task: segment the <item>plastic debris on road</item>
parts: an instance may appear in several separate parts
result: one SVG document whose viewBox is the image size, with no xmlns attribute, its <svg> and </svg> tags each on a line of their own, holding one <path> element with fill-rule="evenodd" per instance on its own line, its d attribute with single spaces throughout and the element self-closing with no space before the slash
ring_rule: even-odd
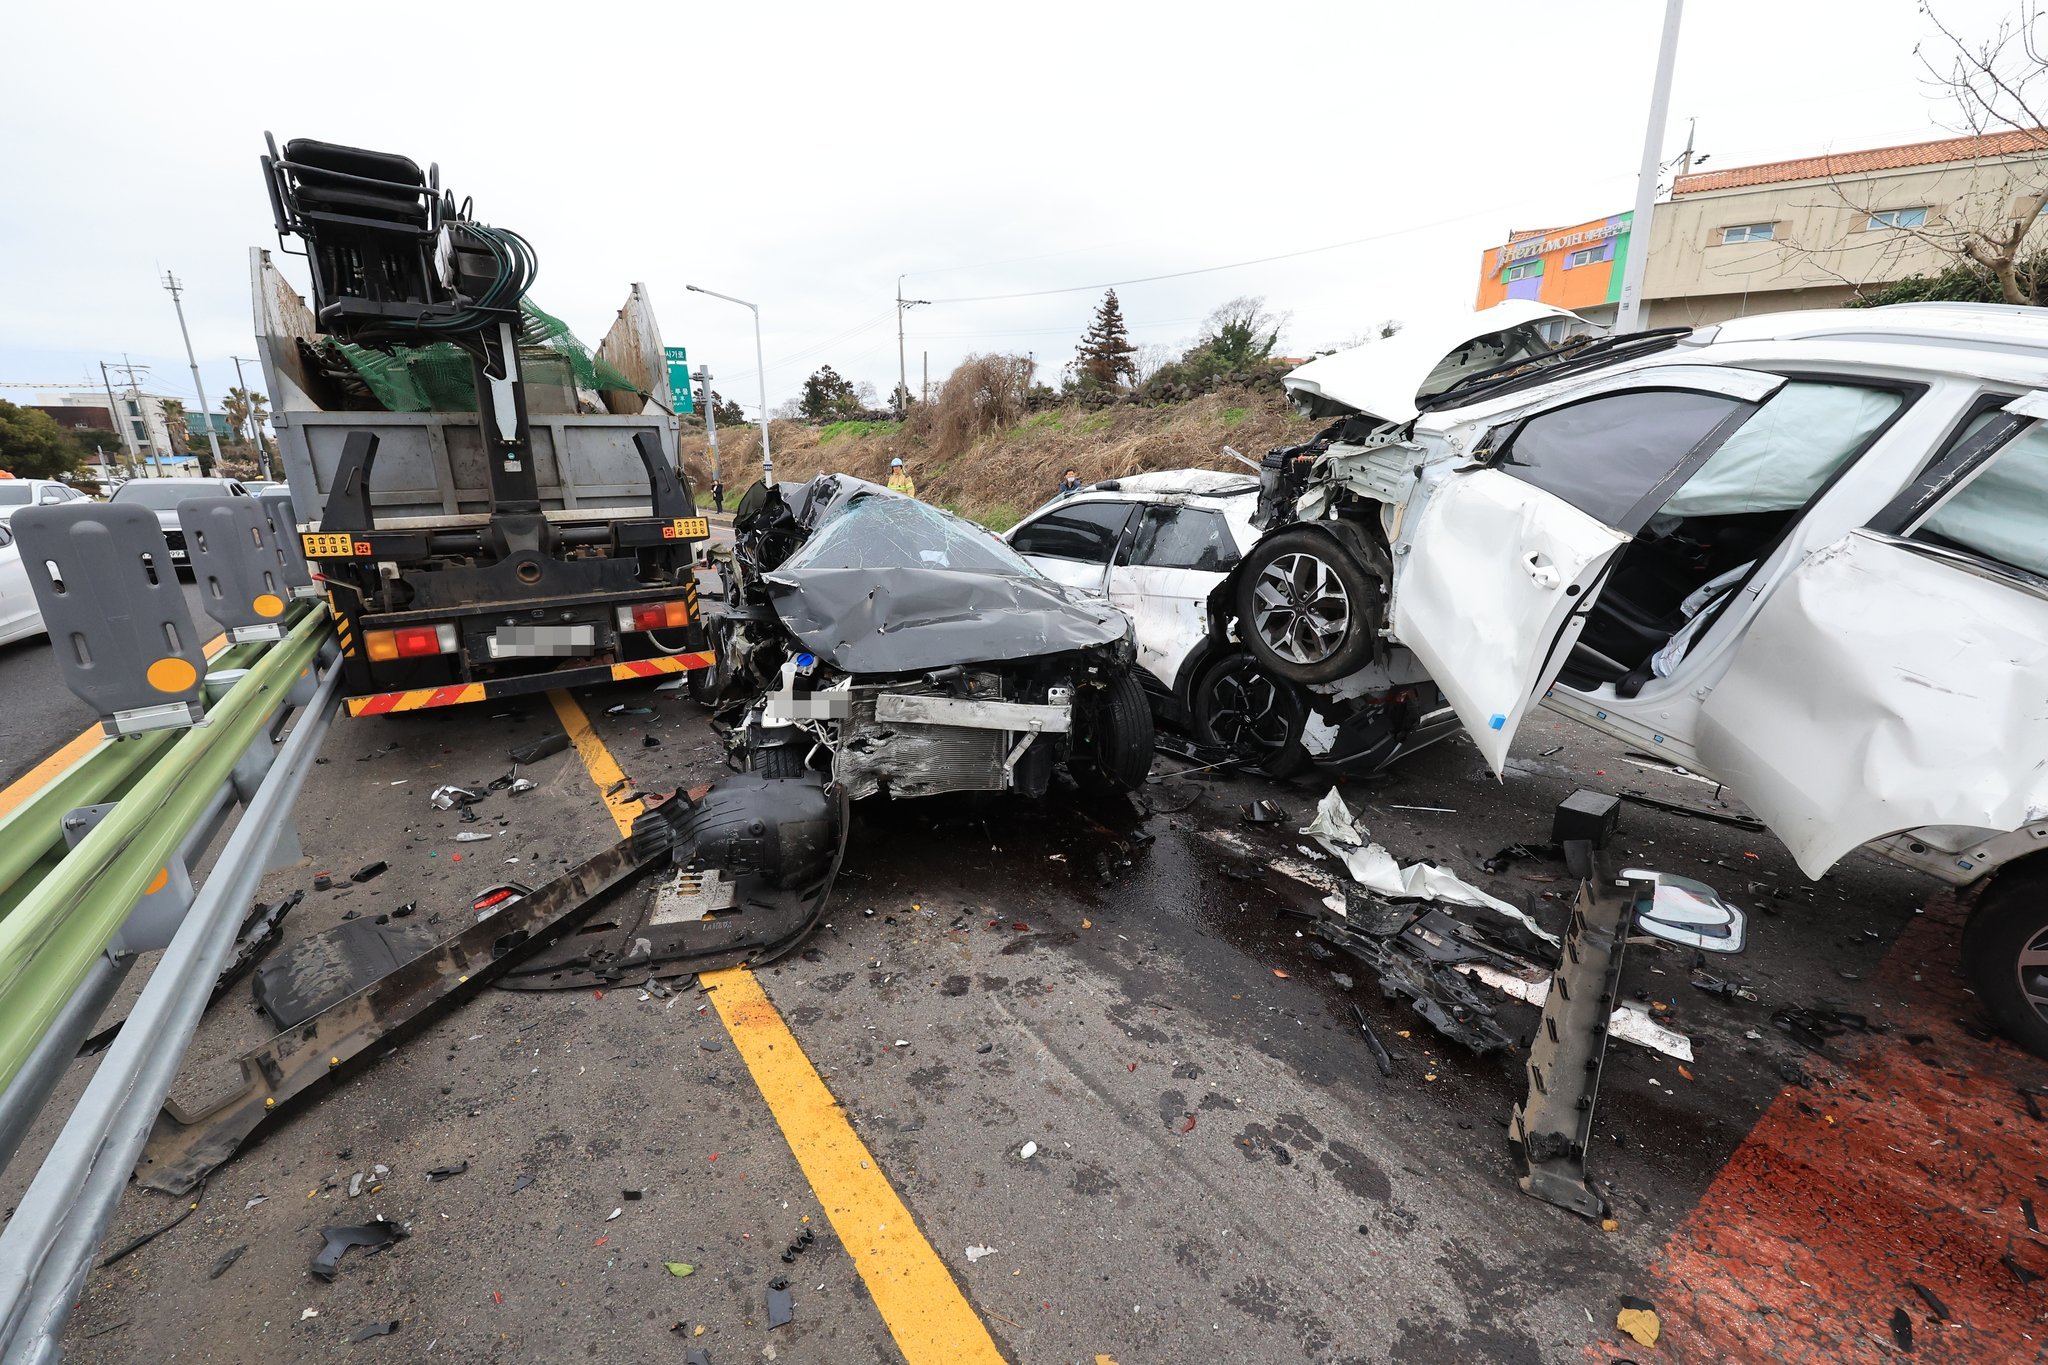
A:
<svg viewBox="0 0 2048 1365">
<path fill-rule="evenodd" d="M 401 1324 L 399 1320 L 387 1320 L 369 1324 L 359 1329 L 351 1335 L 350 1342 L 360 1343 L 371 1339 L 396 1333 L 400 1328 Z"/>
<path fill-rule="evenodd" d="M 511 761 L 522 766 L 528 766 L 540 760 L 562 752 L 571 745 L 568 736 L 564 733 L 557 732 L 509 752 Z"/>
<path fill-rule="evenodd" d="M 1021 1159 L 1028 1160 L 1035 1156 L 1039 1146 L 1033 1141 L 1027 1141 L 1020 1148 L 1018 1154 Z"/>
<path fill-rule="evenodd" d="M 1369 843 L 1334 786 L 1318 805 L 1316 818 L 1300 831 L 1314 838 L 1330 854 L 1340 860 L 1357 884 L 1383 896 L 1441 901 L 1491 910 L 1519 923 L 1544 942 L 1557 946 L 1559 939 L 1541 928 L 1525 912 L 1467 883 L 1449 871 L 1419 863 L 1403 868 L 1381 844 Z"/>
<path fill-rule="evenodd" d="M 992 1247 L 976 1245 L 965 1247 L 965 1254 L 970 1263 L 974 1263 L 987 1256 L 995 1254 L 997 1249 Z"/>
<path fill-rule="evenodd" d="M 445 811 L 472 805 L 485 799 L 485 793 L 451 784 L 436 787 L 430 795 L 430 804 L 437 809 Z"/>
<path fill-rule="evenodd" d="M 455 1164 L 439 1166 L 428 1170 L 425 1174 L 426 1180 L 430 1183 L 435 1183 L 452 1178 L 466 1172 L 470 1166 L 466 1160 Z"/>
<path fill-rule="evenodd" d="M 1661 1334 L 1661 1322 L 1653 1306 L 1644 1300 L 1623 1295 L 1615 1326 L 1638 1344 L 1647 1348 L 1655 1348 Z"/>
<path fill-rule="evenodd" d="M 379 1219 L 363 1225 L 334 1225 L 321 1230 L 326 1243 L 310 1264 L 310 1272 L 323 1281 L 334 1280 L 347 1249 L 354 1247 L 368 1248 L 371 1255 L 384 1250 L 410 1235 L 405 1227 L 388 1219 Z"/>
<path fill-rule="evenodd" d="M 669 1262 L 664 1264 L 668 1272 L 673 1276 L 679 1278 L 688 1277 L 696 1271 L 693 1264 L 685 1263 Z"/>
<path fill-rule="evenodd" d="M 772 1329 L 788 1324 L 793 1318 L 793 1298 L 785 1278 L 779 1277 L 770 1283 L 767 1293 L 767 1328 Z"/>
</svg>

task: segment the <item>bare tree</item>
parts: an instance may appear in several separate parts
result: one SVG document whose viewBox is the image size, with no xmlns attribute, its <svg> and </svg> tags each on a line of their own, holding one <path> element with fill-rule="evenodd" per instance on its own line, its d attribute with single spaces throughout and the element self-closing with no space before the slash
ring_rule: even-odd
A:
<svg viewBox="0 0 2048 1365">
<path fill-rule="evenodd" d="M 1915 245 L 1989 271 L 2006 303 L 2040 304 L 2048 279 L 2037 280 L 2022 266 L 2032 234 L 2048 201 L 2048 131 L 2041 112 L 2048 107 L 2048 41 L 2044 41 L 2040 0 L 2023 0 L 2016 15 L 2001 22 L 1990 37 L 1971 42 L 1945 23 L 1926 0 L 1919 7 L 1940 37 L 1915 48 L 1930 96 L 1952 107 L 1956 135 L 1982 139 L 1984 158 L 1998 157 L 1946 205 L 1931 206 L 1921 223 L 1905 219 L 1871 199 L 1871 182 L 1862 176 L 1829 175 L 1829 188 L 1838 202 L 1854 211 L 1858 226 L 1882 220 L 1887 229 L 1879 239 L 1856 243 L 1850 234 L 1824 247 L 1787 246 L 1814 266 L 1861 291 L 1877 272 L 1866 266 L 1857 279 L 1817 258 L 1869 245 L 1896 263 Z"/>
<path fill-rule="evenodd" d="M 1135 370 L 1134 383 L 1141 384 L 1149 379 L 1164 366 L 1178 358 L 1179 349 L 1157 342 L 1138 345 L 1130 358 Z"/>
</svg>

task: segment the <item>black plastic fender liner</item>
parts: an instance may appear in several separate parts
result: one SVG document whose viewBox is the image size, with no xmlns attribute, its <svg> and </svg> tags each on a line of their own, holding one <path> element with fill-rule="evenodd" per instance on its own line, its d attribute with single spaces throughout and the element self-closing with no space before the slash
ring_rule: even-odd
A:
<svg viewBox="0 0 2048 1365">
<path fill-rule="evenodd" d="M 637 901 L 601 930 L 570 933 L 524 957 L 497 980 L 500 988 L 534 990 L 636 985 L 654 976 L 682 976 L 723 967 L 772 962 L 798 947 L 820 921 L 844 856 L 849 822 L 848 791 L 817 773 L 786 777 L 745 774 L 722 779 L 695 797 L 680 795 L 641 813 L 628 840 L 637 862 L 675 867 L 664 894 Z"/>
</svg>

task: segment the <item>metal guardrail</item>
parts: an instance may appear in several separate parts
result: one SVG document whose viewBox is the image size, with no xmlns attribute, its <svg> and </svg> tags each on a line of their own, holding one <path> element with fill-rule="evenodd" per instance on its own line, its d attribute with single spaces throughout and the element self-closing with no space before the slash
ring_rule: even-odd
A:
<svg viewBox="0 0 2048 1365">
<path fill-rule="evenodd" d="M 209 612 L 243 639 L 188 676 L 198 637 L 177 587 L 162 531 L 91 508 L 24 509 L 16 526 L 66 683 L 98 711 L 110 739 L 53 779 L 0 821 L 0 1166 L 12 1160 L 139 952 L 164 950 L 118 1035 L 101 1060 L 0 1236 L 0 1362 L 55 1360 L 62 1330 L 265 871 L 300 857 L 290 813 L 340 701 L 337 653 L 326 604 L 303 601 L 264 523 L 236 512 L 222 546 L 201 582 Z M 196 887 L 191 872 L 211 854 L 211 871 Z M 213 846 L 239 806 L 225 844 Z"/>
</svg>

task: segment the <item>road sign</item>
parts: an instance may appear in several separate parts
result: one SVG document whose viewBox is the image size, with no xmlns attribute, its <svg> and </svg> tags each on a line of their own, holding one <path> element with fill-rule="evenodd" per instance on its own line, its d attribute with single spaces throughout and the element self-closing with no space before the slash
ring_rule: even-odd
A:
<svg viewBox="0 0 2048 1365">
<path fill-rule="evenodd" d="M 694 407 L 686 347 L 664 347 L 674 412 L 678 414 L 694 413 Z"/>
</svg>

